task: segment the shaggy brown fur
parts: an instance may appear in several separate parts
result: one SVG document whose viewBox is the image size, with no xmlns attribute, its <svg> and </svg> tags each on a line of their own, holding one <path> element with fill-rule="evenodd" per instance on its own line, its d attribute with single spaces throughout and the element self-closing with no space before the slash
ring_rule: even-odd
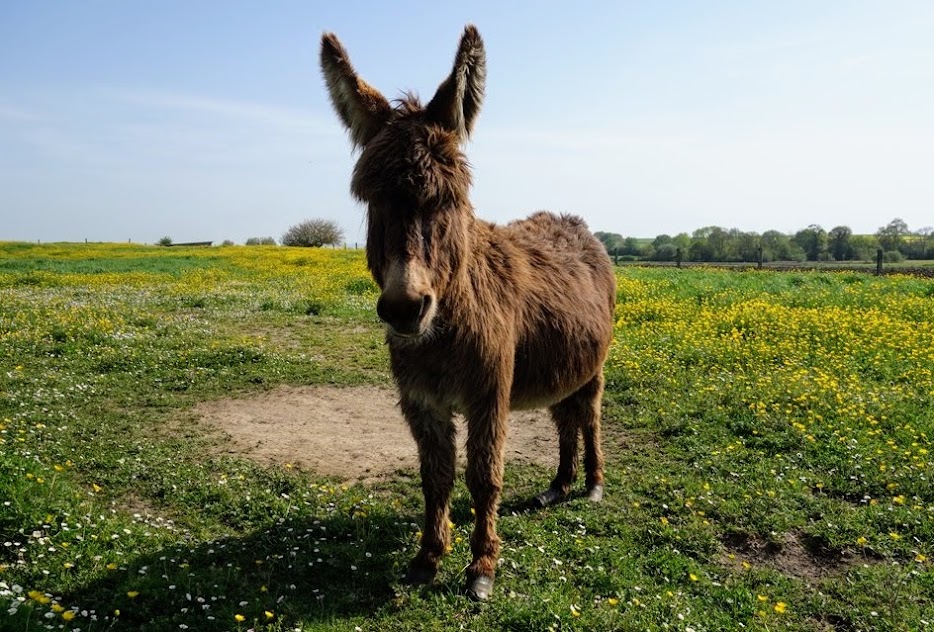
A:
<svg viewBox="0 0 934 632">
<path fill-rule="evenodd" d="M 411 95 L 394 106 L 356 75 L 342 46 L 333 33 L 322 36 L 321 63 L 333 105 L 361 154 L 354 170 L 351 191 L 368 206 L 367 262 L 382 292 L 376 310 L 386 324 L 392 370 L 401 395 L 400 405 L 418 446 L 426 508 L 423 543 L 407 575 L 412 582 L 431 582 L 449 543 L 448 505 L 455 474 L 455 430 L 451 415 L 463 412 L 467 421 L 467 481 L 476 509 L 476 524 L 471 540 L 473 560 L 467 571 L 469 595 L 486 599 L 492 587 L 499 547 L 495 524 L 503 477 L 503 448 L 509 409 L 549 407 L 559 433 L 560 465 L 550 488 L 536 498 L 543 506 L 567 496 L 577 473 L 579 436 L 583 435 L 587 495 L 596 502 L 602 498 L 603 480 L 600 441 L 600 404 L 603 387 L 602 368 L 612 336 L 615 287 L 613 270 L 604 249 L 579 218 L 540 212 L 502 227 L 476 218 L 468 197 L 472 176 L 460 146 L 472 130 L 484 94 L 485 56 L 482 40 L 474 26 L 466 27 L 450 74 L 425 108 Z"/>
</svg>

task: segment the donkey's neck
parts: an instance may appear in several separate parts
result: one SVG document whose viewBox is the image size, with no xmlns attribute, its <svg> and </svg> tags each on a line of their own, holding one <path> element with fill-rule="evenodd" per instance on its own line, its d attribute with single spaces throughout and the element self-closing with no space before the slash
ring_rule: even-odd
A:
<svg viewBox="0 0 934 632">
<path fill-rule="evenodd" d="M 446 293 L 450 296 L 452 302 L 461 313 L 475 309 L 484 303 L 478 295 L 490 291 L 490 285 L 496 285 L 498 280 L 492 270 L 491 259 L 503 257 L 509 258 L 510 254 L 499 248 L 498 237 L 499 227 L 492 223 L 476 217 L 471 207 L 469 217 L 465 223 L 463 231 L 458 243 L 446 249 L 451 255 L 451 274 Z"/>
</svg>

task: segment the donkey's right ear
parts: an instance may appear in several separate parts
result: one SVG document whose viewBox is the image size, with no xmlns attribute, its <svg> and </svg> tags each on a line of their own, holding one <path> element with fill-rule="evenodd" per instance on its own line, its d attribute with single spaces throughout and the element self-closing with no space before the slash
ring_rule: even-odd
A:
<svg viewBox="0 0 934 632">
<path fill-rule="evenodd" d="M 391 106 L 385 97 L 377 90 L 358 77 L 351 64 L 346 51 L 335 35 L 327 32 L 322 35 L 320 58 L 321 65 L 331 101 L 338 115 L 350 132 L 351 140 L 355 147 L 363 147 L 379 132 L 391 116 Z"/>
</svg>

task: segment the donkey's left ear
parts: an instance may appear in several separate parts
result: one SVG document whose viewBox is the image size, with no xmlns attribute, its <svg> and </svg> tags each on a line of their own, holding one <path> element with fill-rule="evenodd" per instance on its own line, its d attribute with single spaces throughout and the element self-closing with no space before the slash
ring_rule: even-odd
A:
<svg viewBox="0 0 934 632">
<path fill-rule="evenodd" d="M 362 147 L 366 145 L 382 128 L 391 116 L 391 107 L 388 101 L 380 92 L 358 77 L 350 62 L 347 52 L 333 33 L 326 33 L 322 35 L 320 61 L 332 104 L 338 115 L 349 131 L 353 145 Z"/>
<path fill-rule="evenodd" d="M 486 58 L 483 42 L 476 27 L 470 24 L 464 30 L 454 62 L 451 74 L 439 87 L 435 95 L 425 109 L 428 116 L 449 130 L 457 133 L 461 140 L 465 140 L 470 135 L 484 96 L 486 73 Z"/>
</svg>

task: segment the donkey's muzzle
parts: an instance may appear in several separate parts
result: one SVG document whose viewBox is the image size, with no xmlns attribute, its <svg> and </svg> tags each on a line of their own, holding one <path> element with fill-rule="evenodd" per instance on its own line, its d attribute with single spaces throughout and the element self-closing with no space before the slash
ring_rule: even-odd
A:
<svg viewBox="0 0 934 632">
<path fill-rule="evenodd" d="M 391 327 L 394 333 L 404 336 L 413 336 L 422 333 L 430 318 L 434 302 L 433 296 L 429 294 L 418 296 L 413 296 L 406 293 L 392 294 L 384 292 L 377 302 L 376 310 L 379 317 Z"/>
</svg>

